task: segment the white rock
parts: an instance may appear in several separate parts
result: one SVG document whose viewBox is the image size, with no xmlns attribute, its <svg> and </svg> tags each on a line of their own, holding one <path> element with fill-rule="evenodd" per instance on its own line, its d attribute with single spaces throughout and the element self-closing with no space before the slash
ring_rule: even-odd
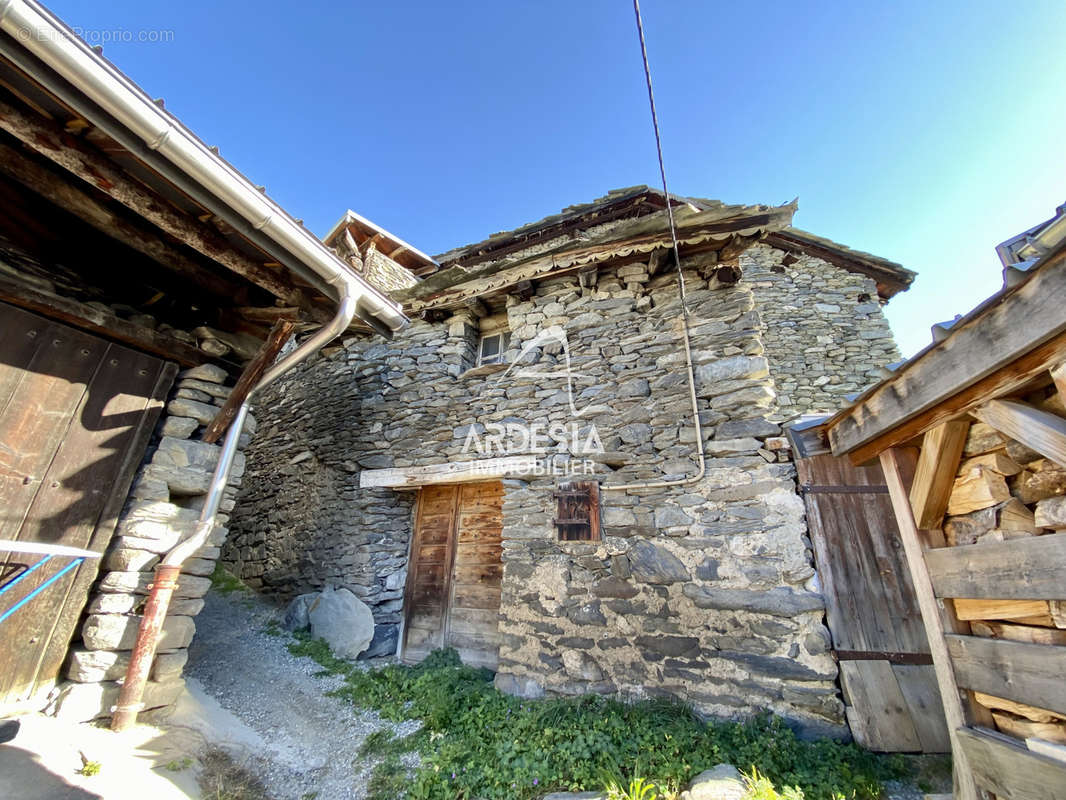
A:
<svg viewBox="0 0 1066 800">
<path fill-rule="evenodd" d="M 309 611 L 312 637 L 324 639 L 336 654 L 342 657 L 353 659 L 368 648 L 374 634 L 374 621 L 370 608 L 348 590 L 343 588 L 336 590 L 328 586 L 321 594 L 319 600 Z"/>
<path fill-rule="evenodd" d="M 719 764 L 713 768 L 700 773 L 691 781 L 687 790 L 681 794 L 681 800 L 742 800 L 746 792 L 746 785 L 742 775 L 736 768 L 728 764 Z"/>
</svg>

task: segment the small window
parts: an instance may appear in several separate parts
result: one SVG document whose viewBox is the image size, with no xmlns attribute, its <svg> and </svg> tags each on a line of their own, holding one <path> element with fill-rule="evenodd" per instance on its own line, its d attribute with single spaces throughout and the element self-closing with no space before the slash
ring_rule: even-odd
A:
<svg viewBox="0 0 1066 800">
<path fill-rule="evenodd" d="M 479 345 L 478 365 L 496 364 L 502 363 L 505 350 L 506 350 L 508 341 L 508 336 L 506 332 L 502 332 L 481 336 Z"/>
<path fill-rule="evenodd" d="M 554 494 L 557 499 L 557 517 L 554 521 L 560 541 L 600 541 L 599 483 L 594 481 L 562 483 Z"/>
</svg>

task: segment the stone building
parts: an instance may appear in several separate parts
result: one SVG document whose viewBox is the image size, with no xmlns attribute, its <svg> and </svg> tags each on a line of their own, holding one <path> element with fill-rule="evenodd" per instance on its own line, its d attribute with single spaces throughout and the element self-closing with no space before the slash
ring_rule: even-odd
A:
<svg viewBox="0 0 1066 800">
<path fill-rule="evenodd" d="M 739 716 L 769 708 L 808 732 L 843 734 L 846 728 L 794 466 L 780 424 L 806 412 L 830 410 L 878 378 L 898 354 L 881 306 L 914 279 L 903 267 L 791 228 L 794 206 L 729 206 L 716 201 L 674 198 L 685 300 L 683 309 L 662 193 L 638 186 L 437 257 L 438 267 L 389 279 L 413 324 L 389 341 L 358 336 L 275 385 L 263 403 L 222 559 L 249 584 L 284 597 L 330 585 L 347 587 L 371 607 L 378 627 L 371 650 L 415 660 L 436 646 L 454 646 L 468 662 L 493 667 L 499 688 L 527 696 L 592 692 L 680 696 L 706 715 Z M 342 253 L 380 246 L 368 233 L 353 237 L 344 219 L 326 241 Z"/>
</svg>

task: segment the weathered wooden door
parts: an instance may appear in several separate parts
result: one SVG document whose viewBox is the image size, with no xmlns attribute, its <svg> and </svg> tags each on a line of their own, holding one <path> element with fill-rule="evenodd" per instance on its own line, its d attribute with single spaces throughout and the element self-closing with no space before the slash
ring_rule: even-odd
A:
<svg viewBox="0 0 1066 800">
<path fill-rule="evenodd" d="M 0 303 L 0 538 L 103 550 L 110 540 L 116 519 L 176 371 L 176 366 Z M 47 688 L 58 674 L 100 561 L 93 559 L 64 575 L 0 624 L 0 707 L 11 705 Z M 0 597 L 0 612 L 56 575 L 70 560 L 56 556 Z M 31 555 L 9 555 L 0 550 L 0 583 L 4 583 L 40 559 Z"/>
<path fill-rule="evenodd" d="M 455 647 L 466 664 L 496 668 L 498 661 L 498 614 L 500 605 L 502 572 L 502 485 L 498 482 L 423 487 L 419 495 L 406 590 L 403 659 L 410 662 L 418 661 L 438 647 Z"/>
<path fill-rule="evenodd" d="M 829 454 L 796 460 L 819 574 L 826 602 L 828 623 L 838 661 L 848 720 L 857 742 L 870 749 L 883 752 L 949 752 L 950 744 L 927 639 L 881 467 L 856 467 Z"/>
</svg>

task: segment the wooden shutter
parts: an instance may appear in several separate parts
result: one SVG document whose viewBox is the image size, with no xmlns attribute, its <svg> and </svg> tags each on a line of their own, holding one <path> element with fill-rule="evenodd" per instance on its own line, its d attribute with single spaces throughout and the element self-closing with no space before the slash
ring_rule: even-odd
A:
<svg viewBox="0 0 1066 800">
<path fill-rule="evenodd" d="M 599 483 L 594 481 L 562 483 L 554 494 L 557 499 L 557 516 L 555 522 L 559 540 L 596 541 L 600 539 Z"/>
</svg>

